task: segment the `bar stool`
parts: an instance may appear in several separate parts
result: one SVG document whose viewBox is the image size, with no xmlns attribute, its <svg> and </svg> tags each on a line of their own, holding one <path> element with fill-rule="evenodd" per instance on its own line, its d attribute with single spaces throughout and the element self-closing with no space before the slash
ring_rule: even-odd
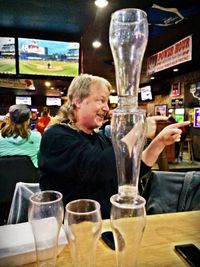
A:
<svg viewBox="0 0 200 267">
<path fill-rule="evenodd" d="M 194 159 L 193 152 L 192 137 L 186 137 L 182 142 L 181 140 L 180 148 L 179 157 L 182 161 L 183 157 L 183 153 L 185 148 L 188 154 L 188 160 L 192 162 L 193 162 Z"/>
</svg>

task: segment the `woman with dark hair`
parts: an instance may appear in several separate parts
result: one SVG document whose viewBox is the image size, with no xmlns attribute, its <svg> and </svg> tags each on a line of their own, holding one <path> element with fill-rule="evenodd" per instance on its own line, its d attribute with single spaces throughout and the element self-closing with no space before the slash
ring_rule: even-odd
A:
<svg viewBox="0 0 200 267">
<path fill-rule="evenodd" d="M 36 168 L 38 168 L 38 154 L 41 138 L 41 134 L 35 131 L 31 131 L 29 128 L 30 118 L 30 111 L 26 105 L 14 105 L 9 108 L 9 115 L 8 120 L 5 126 L 1 129 L 0 136 L 0 157 L 5 156 L 13 156 L 20 155 L 29 156 L 33 163 Z"/>
</svg>

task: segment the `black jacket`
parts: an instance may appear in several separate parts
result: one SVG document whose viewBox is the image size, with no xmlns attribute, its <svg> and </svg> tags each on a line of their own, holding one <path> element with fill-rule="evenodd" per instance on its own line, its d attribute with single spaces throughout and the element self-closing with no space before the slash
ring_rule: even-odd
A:
<svg viewBox="0 0 200 267">
<path fill-rule="evenodd" d="M 97 200 L 100 204 L 103 218 L 110 218 L 110 198 L 112 195 L 117 193 L 117 180 L 115 156 L 111 141 L 105 136 L 95 132 L 91 135 L 79 132 L 71 128 L 66 124 L 57 124 L 50 127 L 44 134 L 41 141 L 39 160 L 39 166 L 41 174 L 40 181 L 40 186 L 42 190 L 48 190 L 48 189 L 60 191 L 63 195 L 64 206 L 69 202 L 69 201 L 82 198 L 88 198 Z M 142 163 L 140 176 L 147 172 L 150 169 L 143 163 Z"/>
</svg>

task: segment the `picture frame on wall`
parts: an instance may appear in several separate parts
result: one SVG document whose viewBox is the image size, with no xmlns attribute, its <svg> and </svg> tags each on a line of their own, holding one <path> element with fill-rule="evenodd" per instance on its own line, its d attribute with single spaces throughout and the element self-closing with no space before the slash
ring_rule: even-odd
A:
<svg viewBox="0 0 200 267">
<path fill-rule="evenodd" d="M 154 114 L 157 116 L 161 115 L 162 116 L 167 116 L 167 104 L 163 104 L 161 105 L 155 105 L 154 110 Z"/>
<path fill-rule="evenodd" d="M 180 96 L 181 92 L 181 86 L 180 82 L 176 82 L 178 83 L 173 83 L 171 86 L 171 96 L 177 97 L 175 96 Z"/>
<path fill-rule="evenodd" d="M 183 98 L 179 98 L 175 99 L 171 99 L 171 107 L 174 108 L 179 108 L 184 106 L 184 103 Z"/>
</svg>

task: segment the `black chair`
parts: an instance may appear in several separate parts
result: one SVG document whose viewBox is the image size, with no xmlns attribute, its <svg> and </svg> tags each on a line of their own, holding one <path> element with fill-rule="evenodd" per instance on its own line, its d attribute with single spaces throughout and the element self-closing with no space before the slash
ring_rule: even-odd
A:
<svg viewBox="0 0 200 267">
<path fill-rule="evenodd" d="M 186 211 L 196 210 L 200 210 L 200 171 L 182 172 L 175 172 L 155 171 L 151 171 L 148 176 L 144 177 L 147 181 L 143 191 L 142 195 L 146 200 L 146 208 L 147 214 L 153 214 L 166 213 Z"/>
<path fill-rule="evenodd" d="M 38 169 L 34 166 L 31 160 L 28 156 L 11 156 L 7 157 L 0 157 L 0 225 L 6 224 L 14 192 L 16 183 L 21 182 L 34 183 L 39 181 L 39 173 Z"/>
</svg>

